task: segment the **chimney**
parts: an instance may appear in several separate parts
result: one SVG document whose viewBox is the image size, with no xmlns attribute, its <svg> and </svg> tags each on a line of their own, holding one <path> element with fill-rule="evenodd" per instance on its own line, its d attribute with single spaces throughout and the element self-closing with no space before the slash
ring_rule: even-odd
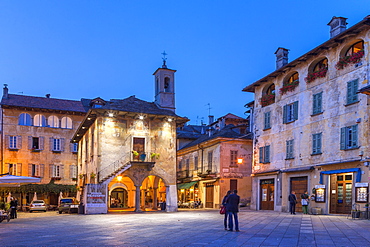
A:
<svg viewBox="0 0 370 247">
<path fill-rule="evenodd" d="M 288 65 L 288 49 L 287 49 L 280 47 L 279 47 L 275 53 L 276 55 L 276 70 L 277 70 L 286 65 L 287 63 Z"/>
<path fill-rule="evenodd" d="M 347 18 L 341 17 L 335 17 L 335 15 L 327 25 L 331 26 L 330 27 L 330 38 L 332 38 L 346 30 L 346 26 L 348 23 L 346 22 Z"/>
<path fill-rule="evenodd" d="M 211 125 L 214 121 L 214 116 L 210 115 L 208 116 L 209 118 L 209 125 Z"/>
<path fill-rule="evenodd" d="M 46 98 L 50 98 L 50 94 L 46 94 Z"/>
<path fill-rule="evenodd" d="M 3 98 L 7 99 L 8 97 L 8 90 L 7 86 L 9 85 L 5 84 L 4 83 L 3 94 Z"/>
</svg>

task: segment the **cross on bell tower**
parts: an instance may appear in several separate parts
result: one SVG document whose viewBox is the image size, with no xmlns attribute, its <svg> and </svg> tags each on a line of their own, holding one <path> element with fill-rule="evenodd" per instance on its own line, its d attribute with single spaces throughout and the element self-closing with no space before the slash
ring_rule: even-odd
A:
<svg viewBox="0 0 370 247">
<path fill-rule="evenodd" d="M 166 63 L 167 59 L 166 57 L 167 53 L 164 51 L 165 52 L 161 53 L 163 56 L 162 58 L 163 62 L 162 67 L 157 69 L 154 73 L 155 79 L 155 104 L 159 107 L 164 109 L 168 109 L 174 112 L 175 112 L 175 99 L 174 76 L 176 70 L 174 70 L 168 69 Z"/>
</svg>

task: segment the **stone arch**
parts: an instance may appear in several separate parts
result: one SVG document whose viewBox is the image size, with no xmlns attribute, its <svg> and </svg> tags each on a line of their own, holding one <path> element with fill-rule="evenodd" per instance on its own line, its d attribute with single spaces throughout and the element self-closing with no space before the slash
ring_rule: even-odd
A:
<svg viewBox="0 0 370 247">
<path fill-rule="evenodd" d="M 322 62 L 325 63 L 325 59 L 326 61 L 326 66 L 328 65 L 328 61 L 327 57 L 323 56 L 325 57 L 320 57 L 315 59 L 309 66 L 308 69 L 308 73 L 310 73 L 314 72 L 315 66 L 316 68 L 318 64 Z"/>
<path fill-rule="evenodd" d="M 345 45 L 343 47 L 340 51 L 339 56 L 339 58 L 346 56 L 346 54 L 350 48 L 360 42 L 362 42 L 363 49 L 364 47 L 364 41 L 361 39 L 356 39 L 354 40 L 353 40 Z"/>
</svg>

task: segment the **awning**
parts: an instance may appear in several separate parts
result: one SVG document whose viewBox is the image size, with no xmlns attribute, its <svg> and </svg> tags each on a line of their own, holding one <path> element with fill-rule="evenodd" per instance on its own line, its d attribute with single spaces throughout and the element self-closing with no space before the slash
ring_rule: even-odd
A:
<svg viewBox="0 0 370 247">
<path fill-rule="evenodd" d="M 20 176 L 10 175 L 0 176 L 0 183 L 7 183 L 5 184 L 12 183 L 39 183 L 41 180 L 41 178 L 31 177 Z"/>
<path fill-rule="evenodd" d="M 185 183 L 177 184 L 177 189 L 188 189 L 197 183 L 199 181 L 191 181 L 193 182 Z"/>
<path fill-rule="evenodd" d="M 323 184 L 323 175 L 328 175 L 333 174 L 344 173 L 357 172 L 356 177 L 356 182 L 361 182 L 361 169 L 359 168 L 349 168 L 347 169 L 342 169 L 336 170 L 324 171 L 320 172 L 320 179 L 319 183 L 322 184 Z"/>
<path fill-rule="evenodd" d="M 291 172 L 309 171 L 311 171 L 315 169 L 314 166 L 306 166 L 308 167 L 303 167 L 291 168 L 283 170 L 281 170 L 282 173 Z"/>
</svg>

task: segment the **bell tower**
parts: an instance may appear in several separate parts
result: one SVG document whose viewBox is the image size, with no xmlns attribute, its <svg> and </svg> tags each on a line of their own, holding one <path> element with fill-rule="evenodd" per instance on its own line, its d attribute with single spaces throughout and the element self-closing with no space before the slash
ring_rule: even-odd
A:
<svg viewBox="0 0 370 247">
<path fill-rule="evenodd" d="M 157 69 L 154 73 L 155 85 L 155 104 L 159 107 L 165 109 L 171 110 L 171 111 L 175 112 L 175 100 L 174 75 L 176 71 L 177 70 L 168 69 L 166 63 L 167 58 L 166 57 L 167 54 L 164 52 L 162 53 L 163 57 L 163 63 L 162 67 Z"/>
</svg>

